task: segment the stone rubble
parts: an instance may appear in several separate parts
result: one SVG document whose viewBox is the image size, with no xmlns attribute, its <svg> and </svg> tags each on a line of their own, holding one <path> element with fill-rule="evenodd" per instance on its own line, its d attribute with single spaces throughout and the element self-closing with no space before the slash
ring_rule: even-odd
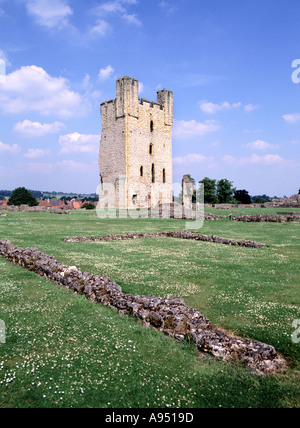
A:
<svg viewBox="0 0 300 428">
<path fill-rule="evenodd" d="M 202 312 L 186 306 L 184 300 L 178 297 L 162 298 L 151 295 L 147 296 L 128 294 L 123 293 L 121 287 L 106 276 L 94 275 L 82 271 L 75 266 L 68 266 L 59 262 L 52 256 L 41 252 L 35 247 L 22 249 L 12 244 L 8 241 L 0 241 L 0 255 L 15 264 L 24 267 L 40 276 L 52 281 L 65 288 L 85 296 L 94 302 L 109 306 L 115 309 L 121 314 L 134 316 L 140 319 L 146 327 L 152 327 L 176 339 L 183 340 L 192 340 L 200 352 L 204 352 L 227 361 L 237 361 L 258 374 L 283 373 L 287 368 L 287 361 L 278 355 L 274 347 L 260 342 L 231 336 L 213 326 L 210 320 L 206 318 Z"/>
<path fill-rule="evenodd" d="M 213 235 L 205 235 L 183 230 L 183 231 L 154 232 L 152 233 L 131 233 L 120 235 L 111 235 L 96 237 L 72 237 L 64 240 L 67 242 L 95 242 L 121 240 L 136 239 L 147 238 L 164 237 L 168 237 L 180 239 L 187 239 L 199 241 L 209 242 L 242 247 L 256 248 L 260 248 L 264 247 L 264 244 L 254 241 L 246 240 L 242 240 L 238 241 Z"/>
<path fill-rule="evenodd" d="M 233 215 L 232 220 L 236 221 L 249 222 L 271 222 L 278 223 L 295 222 L 299 222 L 300 220 L 300 212 L 299 215 L 289 214 L 286 215 L 282 214 L 280 215 L 276 214 L 270 215 L 272 214 L 260 214 L 252 215 L 234 216 Z"/>
</svg>

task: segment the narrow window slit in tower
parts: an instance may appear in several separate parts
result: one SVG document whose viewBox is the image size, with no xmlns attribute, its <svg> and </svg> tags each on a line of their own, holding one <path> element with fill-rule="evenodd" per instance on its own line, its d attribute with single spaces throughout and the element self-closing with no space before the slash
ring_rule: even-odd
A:
<svg viewBox="0 0 300 428">
<path fill-rule="evenodd" d="M 155 166 L 156 165 L 152 164 L 152 183 L 155 183 Z"/>
</svg>

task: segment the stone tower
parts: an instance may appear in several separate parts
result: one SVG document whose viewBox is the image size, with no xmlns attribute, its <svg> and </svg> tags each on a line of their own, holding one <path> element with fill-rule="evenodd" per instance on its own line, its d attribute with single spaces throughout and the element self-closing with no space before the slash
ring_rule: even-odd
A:
<svg viewBox="0 0 300 428">
<path fill-rule="evenodd" d="M 121 208 L 141 208 L 154 207 L 161 203 L 172 203 L 172 137 L 173 115 L 173 93 L 165 89 L 157 92 L 157 102 L 151 102 L 145 99 L 139 99 L 138 86 L 138 80 L 126 76 L 117 80 L 116 85 L 116 99 L 101 104 L 102 133 L 99 157 L 99 165 L 101 178 L 100 191 L 100 207 Z"/>
</svg>

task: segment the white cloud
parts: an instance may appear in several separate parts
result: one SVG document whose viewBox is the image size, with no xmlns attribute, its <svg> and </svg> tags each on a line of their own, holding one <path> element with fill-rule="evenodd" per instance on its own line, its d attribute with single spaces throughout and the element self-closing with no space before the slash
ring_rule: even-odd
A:
<svg viewBox="0 0 300 428">
<path fill-rule="evenodd" d="M 26 0 L 26 5 L 27 13 L 34 18 L 35 21 L 40 25 L 50 29 L 56 28 L 60 28 L 64 27 L 68 25 L 68 19 L 73 13 L 73 11 L 66 0 Z"/>
<path fill-rule="evenodd" d="M 105 36 L 107 33 L 111 28 L 110 24 L 106 21 L 102 19 L 98 19 L 95 25 L 92 26 L 89 31 L 89 35 L 92 37 L 101 36 Z"/>
<path fill-rule="evenodd" d="M 109 65 L 105 68 L 101 69 L 98 76 L 99 80 L 103 81 L 109 79 L 111 77 L 115 70 L 114 69 L 111 65 Z"/>
<path fill-rule="evenodd" d="M 141 26 L 142 24 L 137 14 L 133 13 L 129 13 L 128 6 L 137 4 L 137 0 L 109 0 L 102 3 L 96 7 L 92 9 L 92 13 L 97 16 L 101 19 L 102 27 L 104 23 L 109 24 L 103 18 L 115 14 L 119 14 L 119 16 L 130 24 L 137 26 Z"/>
<path fill-rule="evenodd" d="M 198 164 L 211 162 L 215 159 L 212 157 L 208 157 L 201 154 L 188 154 L 182 157 L 175 157 L 173 160 L 174 165 L 188 165 L 194 163 Z"/>
<path fill-rule="evenodd" d="M 267 164 L 269 165 L 272 164 L 276 164 L 284 162 L 284 159 L 280 156 L 276 154 L 270 154 L 262 157 L 262 161 Z M 260 161 L 259 157 L 257 157 L 258 159 L 258 161 Z"/>
<path fill-rule="evenodd" d="M 55 164 L 59 167 L 68 172 L 76 173 L 81 172 L 86 172 L 90 171 L 91 167 L 91 165 L 80 162 L 76 162 L 73 160 L 63 160 L 65 161 L 58 162 Z"/>
<path fill-rule="evenodd" d="M 88 163 L 77 162 L 73 160 L 64 160 L 53 163 L 39 162 L 30 162 L 26 164 L 26 169 L 32 173 L 36 173 L 40 176 L 53 174 L 54 170 L 58 175 L 58 171 L 65 179 L 65 173 L 71 173 L 71 178 L 74 174 L 83 173 L 87 173 L 97 165 Z"/>
<path fill-rule="evenodd" d="M 165 10 L 167 14 L 168 15 L 169 15 L 177 11 L 178 7 L 171 3 L 165 1 L 161 1 L 159 4 L 159 7 Z"/>
<path fill-rule="evenodd" d="M 6 66 L 10 64 L 6 55 L 4 51 L 0 49 L 0 83 L 5 84 L 6 78 Z"/>
<path fill-rule="evenodd" d="M 48 163 L 37 162 L 27 163 L 26 168 L 27 170 L 33 173 L 37 173 L 40 176 L 45 175 L 49 175 L 53 173 L 53 169 L 55 168 L 55 164 L 49 163 Z"/>
<path fill-rule="evenodd" d="M 299 122 L 300 120 L 300 113 L 295 113 L 293 114 L 287 114 L 283 115 L 283 119 L 288 123 L 294 124 Z"/>
<path fill-rule="evenodd" d="M 98 14 L 99 15 L 105 15 L 118 12 L 124 13 L 128 11 L 127 10 L 126 5 L 135 5 L 137 4 L 137 0 L 107 0 L 102 3 L 93 9 L 94 13 Z"/>
<path fill-rule="evenodd" d="M 0 153 L 6 153 L 14 155 L 18 153 L 20 151 L 20 147 L 16 144 L 11 145 L 7 144 L 4 143 L 0 141 Z"/>
<path fill-rule="evenodd" d="M 7 65 L 11 64 L 10 63 L 6 54 L 3 50 L 0 49 L 0 60 L 1 60 Z"/>
<path fill-rule="evenodd" d="M 236 158 L 230 155 L 225 155 L 222 159 L 223 162 L 227 164 L 243 165 L 256 164 L 273 165 L 278 164 L 282 164 L 289 161 L 286 161 L 280 156 L 276 154 L 272 154 L 260 156 L 256 154 L 252 154 L 251 156 L 247 157 L 240 158 Z"/>
<path fill-rule="evenodd" d="M 143 83 L 139 81 L 138 84 L 138 88 L 139 94 L 143 93 L 145 88 L 145 87 Z"/>
<path fill-rule="evenodd" d="M 59 143 L 63 149 L 60 150 L 60 154 L 77 153 L 95 153 L 99 150 L 100 140 L 100 135 L 90 135 L 80 134 L 76 132 L 75 133 L 64 135 L 59 138 Z"/>
<path fill-rule="evenodd" d="M 24 155 L 25 158 L 31 159 L 35 159 L 39 158 L 44 157 L 50 154 L 50 151 L 46 149 L 29 149 L 27 153 L 25 154 Z"/>
<path fill-rule="evenodd" d="M 6 66 L 5 61 L 0 58 L 0 84 L 5 84 L 6 76 Z"/>
<path fill-rule="evenodd" d="M 238 163 L 237 159 L 231 155 L 225 155 L 224 157 L 223 155 L 222 161 L 227 164 L 229 164 Z"/>
<path fill-rule="evenodd" d="M 14 130 L 15 131 L 25 136 L 32 137 L 39 137 L 44 136 L 48 134 L 54 134 L 59 132 L 66 127 L 65 126 L 64 124 L 60 122 L 56 122 L 48 124 L 47 123 L 43 124 L 42 124 L 38 122 L 32 122 L 28 120 L 24 120 L 23 122 L 19 122 L 15 125 Z"/>
<path fill-rule="evenodd" d="M 211 114 L 216 114 L 217 112 L 224 111 L 228 111 L 234 109 L 239 108 L 243 105 L 241 104 L 243 103 L 239 102 L 232 104 L 226 101 L 222 103 L 218 104 L 215 104 L 211 102 L 205 101 L 201 101 L 198 103 L 200 108 L 204 113 Z"/>
<path fill-rule="evenodd" d="M 5 84 L 0 81 L 0 107 L 4 112 L 13 114 L 34 111 L 46 116 L 49 115 L 54 115 L 58 117 L 76 117 L 84 115 L 87 111 L 88 105 L 87 101 L 78 93 L 71 90 L 69 81 L 62 77 L 51 77 L 43 68 L 32 65 L 33 66 L 24 66 L 19 69 L 6 76 Z"/>
<path fill-rule="evenodd" d="M 90 78 L 89 74 L 86 73 L 86 74 L 83 80 L 82 81 L 82 85 L 81 83 L 82 88 L 86 90 L 90 88 L 92 86 L 90 82 Z"/>
<path fill-rule="evenodd" d="M 138 19 L 138 15 L 136 14 L 130 14 L 124 13 L 122 16 L 122 18 L 130 24 L 132 24 L 138 26 L 142 26 L 142 22 Z"/>
<path fill-rule="evenodd" d="M 104 2 L 97 6 L 94 10 L 95 13 L 102 16 L 107 14 L 119 12 L 124 12 L 125 10 L 123 6 L 122 5 L 122 1 L 116 0 L 111 0 L 113 1 L 108 1 Z"/>
<path fill-rule="evenodd" d="M 260 108 L 259 107 L 258 105 L 249 104 L 244 106 L 244 110 L 247 112 L 251 112 L 256 110 Z"/>
<path fill-rule="evenodd" d="M 203 123 L 198 122 L 194 120 L 189 121 L 179 120 L 174 120 L 174 137 L 181 138 L 197 137 L 201 137 L 209 133 L 214 132 L 220 129 L 220 127 L 216 121 L 210 120 L 206 121 Z"/>
<path fill-rule="evenodd" d="M 262 140 L 256 140 L 256 141 L 249 143 L 246 146 L 244 146 L 253 150 L 261 150 L 259 151 L 271 150 L 278 147 L 277 145 L 271 144 Z"/>
</svg>

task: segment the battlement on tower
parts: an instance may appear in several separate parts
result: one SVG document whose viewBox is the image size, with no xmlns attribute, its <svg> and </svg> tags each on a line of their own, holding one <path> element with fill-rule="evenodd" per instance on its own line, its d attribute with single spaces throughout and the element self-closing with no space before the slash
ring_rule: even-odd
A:
<svg viewBox="0 0 300 428">
<path fill-rule="evenodd" d="M 140 116 L 140 108 L 144 106 L 148 108 L 157 109 L 165 112 L 165 121 L 166 125 L 171 126 L 173 125 L 173 92 L 165 89 L 157 91 L 157 101 L 151 101 L 144 98 L 139 98 L 139 81 L 135 78 L 131 79 L 130 77 L 124 76 L 123 78 L 119 78 L 116 83 L 116 99 L 103 102 L 101 105 L 101 115 L 103 119 L 107 115 L 111 116 L 114 112 L 116 119 L 122 118 L 128 115 L 138 119 Z M 110 107 L 111 111 L 107 111 Z"/>
</svg>

